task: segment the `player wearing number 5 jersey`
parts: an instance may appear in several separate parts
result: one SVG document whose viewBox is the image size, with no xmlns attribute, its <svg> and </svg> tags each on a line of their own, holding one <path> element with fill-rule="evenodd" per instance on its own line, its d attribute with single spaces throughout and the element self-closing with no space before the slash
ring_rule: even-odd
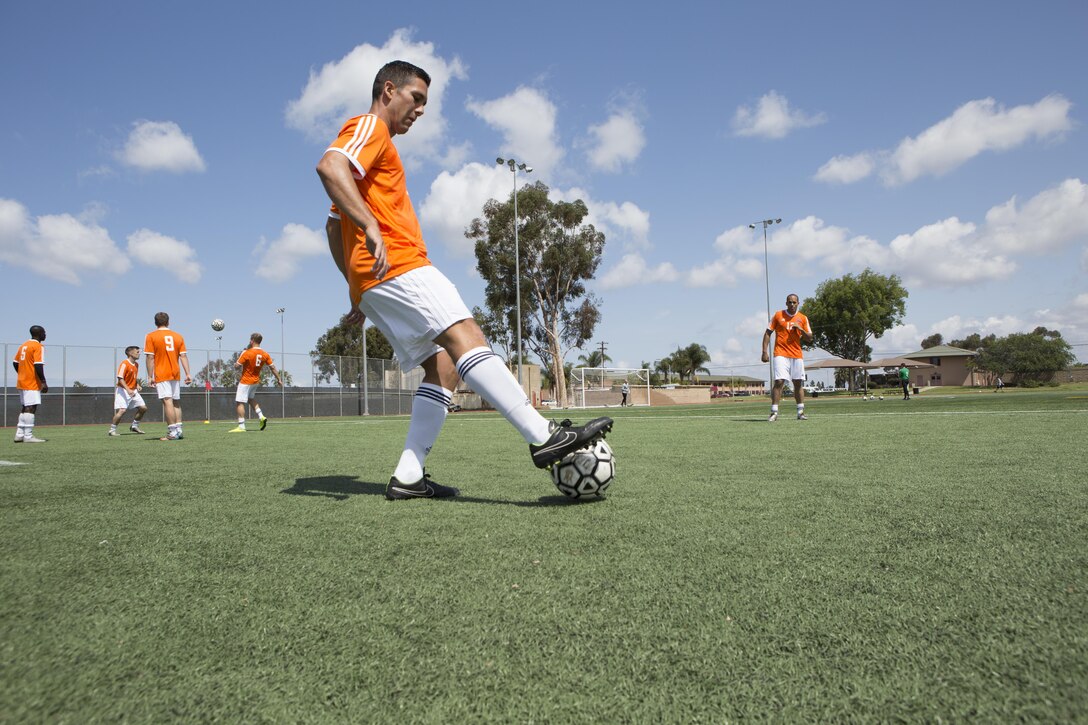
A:
<svg viewBox="0 0 1088 725">
<path fill-rule="evenodd" d="M 164 312 L 158 312 L 154 319 L 157 329 L 147 335 L 144 348 L 146 367 L 149 383 L 155 387 L 159 398 L 162 402 L 164 413 L 168 426 L 168 434 L 159 440 L 178 440 L 184 437 L 182 427 L 182 411 L 180 401 L 180 378 L 182 369 L 185 375 L 185 384 L 189 384 L 192 380 L 183 336 L 169 328 L 169 315 Z"/>
<path fill-rule="evenodd" d="M 44 371 L 44 349 L 42 343 L 46 338 L 45 328 L 35 324 L 29 331 L 32 338 L 19 347 L 13 360 L 13 365 L 17 375 L 17 385 L 20 395 L 21 409 L 17 424 L 14 443 L 41 443 L 46 441 L 33 435 L 37 407 L 41 402 L 41 396 L 49 390 Z"/>
<path fill-rule="evenodd" d="M 279 385 L 283 386 L 283 381 L 269 354 L 260 347 L 263 337 L 260 333 L 252 333 L 247 349 L 238 358 L 234 365 L 242 371 L 236 394 L 238 421 L 237 427 L 228 432 L 235 433 L 246 433 L 245 420 L 245 409 L 247 401 L 258 417 L 260 430 L 265 430 L 267 421 L 255 397 L 260 385 L 262 371 L 265 366 L 271 371 Z"/>
<path fill-rule="evenodd" d="M 797 419 L 807 420 L 804 410 L 804 394 L 803 385 L 805 376 L 801 345 L 813 343 L 813 336 L 808 317 L 798 311 L 799 299 L 796 294 L 789 294 L 786 299 L 786 309 L 777 312 L 769 323 L 763 339 L 762 348 L 762 361 L 769 362 L 768 347 L 772 332 L 775 338 L 773 371 L 774 375 L 770 423 L 777 420 L 780 400 L 785 380 L 790 378 L 793 382 L 794 395 L 797 406 Z"/>
</svg>

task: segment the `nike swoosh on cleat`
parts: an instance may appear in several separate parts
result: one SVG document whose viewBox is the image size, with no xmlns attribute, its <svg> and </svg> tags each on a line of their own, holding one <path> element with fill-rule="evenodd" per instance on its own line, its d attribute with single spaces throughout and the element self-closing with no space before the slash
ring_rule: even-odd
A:
<svg viewBox="0 0 1088 725">
<path fill-rule="evenodd" d="M 564 440 L 555 443 L 539 449 L 535 452 L 537 455 L 561 448 L 567 445 L 578 438 L 578 433 L 571 431 L 564 431 Z"/>
<path fill-rule="evenodd" d="M 393 491 L 407 495 L 418 497 L 434 497 L 434 489 L 426 484 L 423 491 L 395 486 L 391 487 Z"/>
</svg>

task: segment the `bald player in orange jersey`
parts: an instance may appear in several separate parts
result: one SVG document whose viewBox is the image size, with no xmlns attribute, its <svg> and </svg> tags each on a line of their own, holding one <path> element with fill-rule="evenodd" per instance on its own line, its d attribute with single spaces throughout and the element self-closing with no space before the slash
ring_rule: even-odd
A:
<svg viewBox="0 0 1088 725">
<path fill-rule="evenodd" d="M 46 338 L 46 331 L 41 325 L 34 325 L 29 329 L 30 339 L 18 348 L 13 363 L 17 376 L 17 386 L 20 395 L 21 411 L 18 419 L 14 443 L 42 443 L 46 440 L 35 437 L 33 433 L 37 408 L 41 401 L 41 396 L 48 391 L 49 387 L 46 381 L 44 370 L 44 348 L 42 344 Z"/>
<path fill-rule="evenodd" d="M 146 369 L 148 376 L 148 384 L 154 386 L 163 405 L 164 413 L 168 426 L 168 434 L 159 439 L 165 441 L 175 441 L 183 438 L 182 421 L 182 413 L 180 401 L 180 373 L 183 368 L 185 375 L 185 384 L 189 384 L 192 380 L 183 336 L 169 328 L 169 314 L 159 311 L 154 318 L 157 329 L 146 335 L 144 348 Z"/>
<path fill-rule="evenodd" d="M 423 465 L 443 426 L 459 376 L 517 429 L 529 445 L 533 463 L 545 469 L 568 454 L 602 437 L 612 426 L 612 418 L 597 418 L 584 426 L 550 423 L 533 408 L 520 384 L 492 351 L 454 285 L 430 263 L 418 220 L 408 195 L 404 169 L 392 137 L 408 132 L 424 113 L 431 78 L 423 69 L 401 60 L 381 67 L 372 84 L 372 103 L 369 113 L 349 119 L 318 163 L 317 172 L 334 207 L 326 227 L 331 255 L 348 284 L 350 307 L 346 320 L 361 325 L 367 317 L 385 334 L 405 371 L 421 364 L 425 376 L 413 400 L 412 417 L 404 449 L 385 493 L 390 500 L 455 496 L 459 490 L 433 482 Z"/>
<path fill-rule="evenodd" d="M 785 380 L 792 379 L 798 420 L 807 420 L 804 410 L 804 395 L 803 384 L 805 375 L 801 343 L 811 344 L 814 340 L 808 317 L 798 311 L 799 299 L 796 294 L 789 294 L 786 299 L 786 309 L 776 312 L 769 324 L 763 338 L 762 347 L 762 359 L 765 363 L 769 361 L 768 347 L 772 332 L 775 336 L 774 357 L 774 380 L 772 392 L 772 403 L 769 422 L 777 421 L 780 400 Z"/>
</svg>

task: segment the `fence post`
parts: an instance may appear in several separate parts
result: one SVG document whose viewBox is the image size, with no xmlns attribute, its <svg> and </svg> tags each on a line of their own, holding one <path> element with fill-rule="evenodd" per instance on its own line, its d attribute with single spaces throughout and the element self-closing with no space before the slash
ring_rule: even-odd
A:
<svg viewBox="0 0 1088 725">
<path fill-rule="evenodd" d="M 66 425 L 66 402 L 67 374 L 67 347 L 65 344 L 62 348 L 62 426 Z"/>
</svg>

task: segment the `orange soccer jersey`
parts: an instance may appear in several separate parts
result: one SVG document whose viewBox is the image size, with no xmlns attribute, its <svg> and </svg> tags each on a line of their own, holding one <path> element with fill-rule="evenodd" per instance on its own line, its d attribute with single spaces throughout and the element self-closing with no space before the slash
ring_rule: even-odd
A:
<svg viewBox="0 0 1088 725">
<path fill-rule="evenodd" d="M 167 328 L 160 328 L 146 335 L 144 353 L 153 358 L 154 382 L 162 382 L 176 380 L 180 380 L 180 373 L 179 356 L 186 353 L 183 336 Z"/>
<path fill-rule="evenodd" d="M 403 165 L 385 123 L 372 113 L 349 119 L 327 151 L 343 153 L 350 161 L 358 188 L 369 209 L 377 219 L 385 244 L 390 269 L 383 280 L 377 280 L 371 271 L 375 259 L 366 248 L 365 234 L 345 215 L 340 215 L 342 240 L 352 303 L 357 306 L 363 292 L 381 281 L 390 279 L 413 269 L 430 264 L 419 223 L 407 191 Z M 333 216 L 338 215 L 334 207 Z"/>
<path fill-rule="evenodd" d="M 41 390 L 41 385 L 35 369 L 36 364 L 44 364 L 44 348 L 38 340 L 30 339 L 17 349 L 14 361 L 18 363 L 17 388 L 21 390 Z"/>
<path fill-rule="evenodd" d="M 260 382 L 261 371 L 264 365 L 272 363 L 272 359 L 264 350 L 259 347 L 251 347 L 241 353 L 237 360 L 238 364 L 242 365 L 242 373 L 239 383 L 249 385 L 255 384 Z"/>
<path fill-rule="evenodd" d="M 116 378 L 122 382 L 124 386 L 131 390 L 137 388 L 138 365 L 126 357 L 120 364 L 117 371 Z M 118 387 L 122 386 L 119 383 Z"/>
<path fill-rule="evenodd" d="M 767 328 L 775 333 L 774 356 L 799 359 L 803 357 L 801 346 L 801 331 L 811 335 L 811 327 L 808 319 L 803 313 L 797 312 L 792 317 L 787 315 L 784 310 L 779 310 L 774 316 Z"/>
</svg>

